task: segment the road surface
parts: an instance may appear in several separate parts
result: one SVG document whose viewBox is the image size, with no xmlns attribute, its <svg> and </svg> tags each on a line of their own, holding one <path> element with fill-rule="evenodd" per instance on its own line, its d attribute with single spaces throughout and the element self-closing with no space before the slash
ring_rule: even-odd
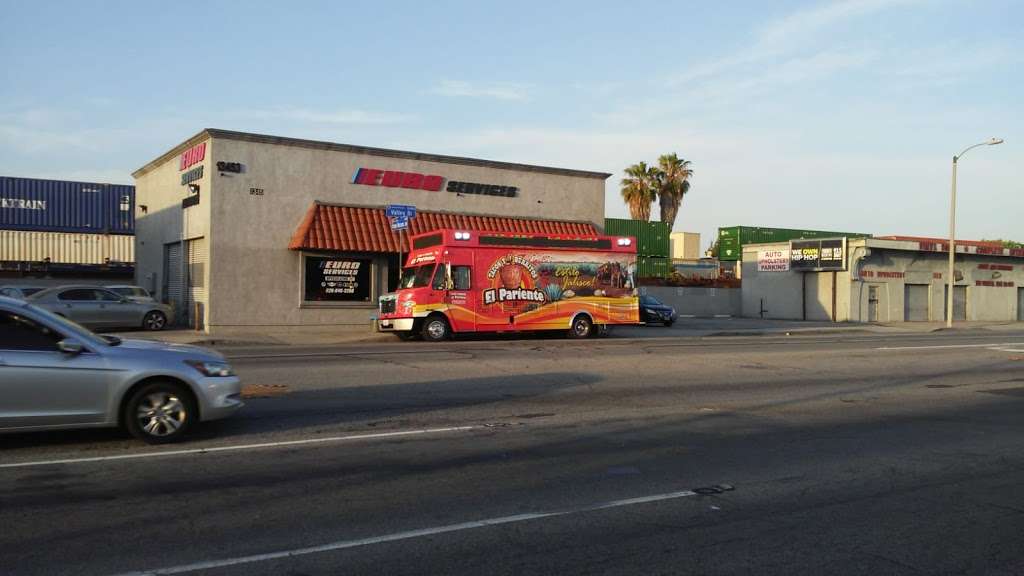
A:
<svg viewBox="0 0 1024 576">
<path fill-rule="evenodd" d="M 705 339 L 495 340 L 315 348 L 233 348 L 227 352 L 248 387 L 247 407 L 232 420 L 200 426 L 191 442 L 169 447 L 147 447 L 112 431 L 0 435 L 0 574 L 70 574 L 320 575 L 347 574 L 1024 574 L 1024 332 L 920 335 L 857 334 Z"/>
</svg>

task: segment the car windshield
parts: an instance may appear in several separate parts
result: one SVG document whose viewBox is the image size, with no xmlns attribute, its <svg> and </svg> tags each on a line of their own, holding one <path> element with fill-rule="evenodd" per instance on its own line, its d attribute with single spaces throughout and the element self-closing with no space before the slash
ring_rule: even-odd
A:
<svg viewBox="0 0 1024 576">
<path fill-rule="evenodd" d="M 62 316 L 53 313 L 47 310 L 31 304 L 26 304 L 26 308 L 30 310 L 34 313 L 45 318 L 48 322 L 60 329 L 66 335 L 73 335 L 89 343 L 100 345 L 115 345 L 120 344 L 120 339 L 115 343 L 96 334 L 87 328 Z"/>
<path fill-rule="evenodd" d="M 642 304 L 649 306 L 659 306 L 664 305 L 660 301 L 653 297 L 648 296 L 641 297 Z"/>
<path fill-rule="evenodd" d="M 429 285 L 436 264 L 426 264 L 421 266 L 405 268 L 399 285 L 400 288 L 419 288 Z"/>
<path fill-rule="evenodd" d="M 24 296 L 28 296 L 36 293 L 42 290 L 44 288 L 33 287 L 31 288 L 21 288 L 21 291 Z"/>
</svg>

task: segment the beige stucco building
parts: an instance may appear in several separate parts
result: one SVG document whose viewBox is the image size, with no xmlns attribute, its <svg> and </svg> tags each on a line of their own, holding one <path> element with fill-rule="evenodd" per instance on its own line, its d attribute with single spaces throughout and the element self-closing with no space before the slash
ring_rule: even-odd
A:
<svg viewBox="0 0 1024 576">
<path fill-rule="evenodd" d="M 810 269 L 803 271 L 797 269 L 796 244 L 813 245 L 816 239 L 768 244 L 750 244 L 743 246 L 742 315 L 749 317 L 846 322 L 944 321 L 946 317 L 948 273 L 948 242 L 940 239 L 901 237 L 844 239 L 833 270 Z M 955 321 L 1024 321 L 1024 249 L 1010 249 L 984 242 L 967 242 L 956 246 L 953 313 Z"/>
<path fill-rule="evenodd" d="M 592 234 L 600 231 L 604 217 L 604 184 L 610 174 L 390 150 L 210 129 L 206 129 L 134 172 L 139 213 L 136 224 L 136 281 L 176 307 L 178 321 L 209 330 L 220 327 L 369 326 L 378 296 L 395 287 L 400 250 L 408 251 L 408 233 L 392 232 L 384 207 L 391 205 L 415 205 L 418 215 L 408 221 L 413 234 L 445 226 L 510 231 L 540 231 L 563 234 Z"/>
</svg>

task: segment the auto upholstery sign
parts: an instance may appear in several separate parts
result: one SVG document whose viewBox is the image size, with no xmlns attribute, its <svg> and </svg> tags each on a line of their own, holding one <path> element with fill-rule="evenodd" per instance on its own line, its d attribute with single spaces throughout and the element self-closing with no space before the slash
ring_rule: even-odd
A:
<svg viewBox="0 0 1024 576">
<path fill-rule="evenodd" d="M 762 250 L 758 252 L 758 272 L 782 272 L 790 270 L 790 250 Z"/>
</svg>

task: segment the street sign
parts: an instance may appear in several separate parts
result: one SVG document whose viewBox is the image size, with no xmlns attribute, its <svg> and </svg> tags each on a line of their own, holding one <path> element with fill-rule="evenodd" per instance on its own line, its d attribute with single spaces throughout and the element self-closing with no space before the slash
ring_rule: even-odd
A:
<svg viewBox="0 0 1024 576">
<path fill-rule="evenodd" d="M 416 207 L 411 205 L 388 205 L 386 208 L 386 216 L 389 218 L 404 218 L 406 219 L 416 217 Z"/>
<path fill-rule="evenodd" d="M 390 223 L 391 229 L 395 231 L 399 230 L 403 230 L 408 228 L 409 221 L 407 217 L 400 216 L 390 218 Z"/>
</svg>

